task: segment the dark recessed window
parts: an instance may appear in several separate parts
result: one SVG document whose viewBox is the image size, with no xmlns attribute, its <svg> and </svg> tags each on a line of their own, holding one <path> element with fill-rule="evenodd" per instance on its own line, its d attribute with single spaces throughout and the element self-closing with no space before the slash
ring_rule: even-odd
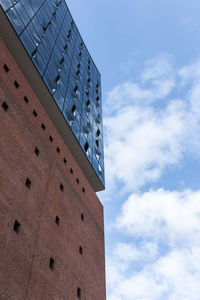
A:
<svg viewBox="0 0 200 300">
<path fill-rule="evenodd" d="M 59 227 L 60 220 L 61 219 L 57 216 L 56 215 L 55 222 Z"/>
<path fill-rule="evenodd" d="M 82 192 L 85 193 L 85 189 L 86 188 L 82 187 Z"/>
<path fill-rule="evenodd" d="M 39 155 L 39 149 L 36 147 L 34 151 L 37 156 Z"/>
<path fill-rule="evenodd" d="M 77 297 L 80 298 L 81 298 L 81 290 L 78 286 L 77 288 Z"/>
<path fill-rule="evenodd" d="M 7 111 L 9 107 L 7 103 L 4 101 L 2 104 L 3 109 L 6 111 Z"/>
<path fill-rule="evenodd" d="M 53 138 L 50 134 L 49 138 L 50 142 L 53 142 Z"/>
<path fill-rule="evenodd" d="M 52 270 L 54 270 L 54 262 L 55 262 L 53 258 L 51 256 L 49 263 L 49 268 Z"/>
<path fill-rule="evenodd" d="M 84 216 L 85 215 L 81 214 L 81 220 L 84 221 Z"/>
<path fill-rule="evenodd" d="M 58 146 L 56 150 L 59 154 L 60 152 L 60 148 Z"/>
<path fill-rule="evenodd" d="M 46 126 L 42 123 L 41 127 L 44 131 L 46 127 Z"/>
<path fill-rule="evenodd" d="M 33 114 L 35 118 L 37 117 L 37 113 L 34 109 L 33 111 Z"/>
<path fill-rule="evenodd" d="M 89 146 L 89 145 L 87 141 L 84 146 L 84 149 L 87 153 Z"/>
<path fill-rule="evenodd" d="M 66 158 L 63 159 L 64 164 L 68 163 L 67 162 Z"/>
<path fill-rule="evenodd" d="M 19 88 L 19 85 L 17 81 L 14 81 L 14 86 L 17 88 Z"/>
<path fill-rule="evenodd" d="M 3 67 L 6 72 L 10 71 L 9 70 L 8 66 L 7 66 L 5 63 Z"/>
<path fill-rule="evenodd" d="M 63 193 L 64 190 L 64 188 L 63 184 L 60 184 L 60 189 Z"/>
<path fill-rule="evenodd" d="M 74 169 L 70 168 L 70 173 L 73 174 L 73 170 Z"/>
<path fill-rule="evenodd" d="M 27 178 L 26 181 L 26 183 L 25 183 L 28 188 L 30 189 L 31 185 L 31 182 L 29 178 Z"/>
<path fill-rule="evenodd" d="M 100 130 L 98 129 L 96 133 L 97 136 L 101 135 L 100 134 Z"/>
<path fill-rule="evenodd" d="M 76 183 L 79 184 L 79 180 L 80 179 L 76 178 Z"/>
<path fill-rule="evenodd" d="M 80 255 L 83 255 L 83 249 L 80 245 L 79 250 Z"/>
<path fill-rule="evenodd" d="M 25 96 L 24 95 L 24 100 L 27 104 L 29 101 L 29 99 Z"/>
<path fill-rule="evenodd" d="M 13 226 L 13 230 L 17 233 L 19 232 L 20 228 L 20 224 L 16 219 Z"/>
</svg>

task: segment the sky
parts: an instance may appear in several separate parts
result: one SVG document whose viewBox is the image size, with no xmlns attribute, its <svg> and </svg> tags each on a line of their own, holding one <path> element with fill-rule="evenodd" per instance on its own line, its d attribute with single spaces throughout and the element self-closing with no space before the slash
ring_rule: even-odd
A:
<svg viewBox="0 0 200 300">
<path fill-rule="evenodd" d="M 83 38 L 102 76 L 103 110 L 106 183 L 106 190 L 97 194 L 104 206 L 105 222 L 107 300 L 200 300 L 200 294 L 200 168 L 200 20 L 199 16 L 200 0 L 84 0 L 66 0 L 69 8 Z"/>
</svg>

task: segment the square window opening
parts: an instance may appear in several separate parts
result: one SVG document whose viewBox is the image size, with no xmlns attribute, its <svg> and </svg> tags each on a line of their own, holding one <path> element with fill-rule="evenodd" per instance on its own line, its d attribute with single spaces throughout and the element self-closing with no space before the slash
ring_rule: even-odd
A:
<svg viewBox="0 0 200 300">
<path fill-rule="evenodd" d="M 46 129 L 46 127 L 42 122 L 41 128 L 44 130 Z"/>
<path fill-rule="evenodd" d="M 57 216 L 56 215 L 55 222 L 59 227 L 60 222 L 60 218 Z"/>
<path fill-rule="evenodd" d="M 64 190 L 64 188 L 63 184 L 60 184 L 60 189 L 63 193 Z"/>
<path fill-rule="evenodd" d="M 8 111 L 9 106 L 8 105 L 5 101 L 2 103 L 3 110 L 4 109 L 6 111 Z"/>
<path fill-rule="evenodd" d="M 13 226 L 13 230 L 17 233 L 19 233 L 20 228 L 20 224 L 16 219 Z"/>
<path fill-rule="evenodd" d="M 9 72 L 9 69 L 7 65 L 5 63 L 3 67 L 5 71 L 5 72 Z"/>
<path fill-rule="evenodd" d="M 14 81 L 14 86 L 17 88 L 19 88 L 19 83 L 16 81 Z"/>
<path fill-rule="evenodd" d="M 26 181 L 26 183 L 25 183 L 28 189 L 29 187 L 29 190 L 31 186 L 31 182 L 29 178 L 27 178 Z"/>
<path fill-rule="evenodd" d="M 52 271 L 54 270 L 54 266 L 55 262 L 53 258 L 51 257 L 50 256 L 49 267 Z"/>
<path fill-rule="evenodd" d="M 34 109 L 33 111 L 33 114 L 35 118 L 37 117 L 37 113 Z"/>
</svg>

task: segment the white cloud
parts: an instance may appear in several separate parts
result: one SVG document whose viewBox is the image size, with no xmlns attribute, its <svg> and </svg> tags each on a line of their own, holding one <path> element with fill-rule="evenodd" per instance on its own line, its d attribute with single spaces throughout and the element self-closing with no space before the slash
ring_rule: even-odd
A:
<svg viewBox="0 0 200 300">
<path fill-rule="evenodd" d="M 164 169 L 169 166 L 177 165 L 182 160 L 183 156 L 192 154 L 199 155 L 200 149 L 200 128 L 199 124 L 200 118 L 200 61 L 180 69 L 176 70 L 171 62 L 171 57 L 165 56 L 161 56 L 146 63 L 145 68 L 141 75 L 142 85 L 132 82 L 126 82 L 115 87 L 108 95 L 104 120 L 105 132 L 105 151 L 107 183 L 108 187 L 113 187 L 116 182 L 121 182 L 127 191 L 132 191 L 139 188 L 148 182 L 157 180 L 161 176 Z M 181 89 L 185 91 L 185 96 L 180 98 L 169 97 L 174 92 Z M 190 88 L 186 87 L 189 81 Z"/>
<path fill-rule="evenodd" d="M 120 212 L 112 228 L 125 237 L 126 242 L 117 242 L 111 249 L 107 261 L 108 300 L 200 300 L 200 190 L 168 191 L 161 188 L 141 193 L 140 188 L 149 182 L 155 181 L 159 182 L 162 173 L 170 166 L 180 167 L 184 159 L 188 159 L 191 155 L 199 157 L 200 147 L 200 60 L 177 70 L 173 65 L 171 57 L 161 56 L 146 63 L 145 68 L 140 77 L 141 83 L 129 81 L 116 87 L 108 94 L 107 105 L 108 110 L 105 114 L 104 122 L 105 126 L 106 157 L 107 191 L 108 197 L 113 197 L 115 191 L 119 193 L 124 191 L 128 192 L 129 196 L 122 205 Z"/>
<path fill-rule="evenodd" d="M 150 264 L 145 264 L 143 269 L 139 272 L 133 272 L 128 274 L 122 273 L 120 269 L 115 268 L 115 283 L 108 294 L 108 300 L 112 300 L 116 299 L 121 300 L 174 300 L 199 300 L 200 290 L 199 280 L 200 276 L 200 248 L 194 247 L 189 250 L 185 249 L 181 251 L 175 250 L 171 251 L 167 254 L 159 258 L 154 262 Z M 119 262 L 115 262 L 116 266 Z"/>
<path fill-rule="evenodd" d="M 187 243 L 188 247 L 196 239 L 196 243 L 200 245 L 200 191 L 195 191 L 187 190 L 182 192 L 172 191 L 166 191 L 162 189 L 154 191 L 152 190 L 140 195 L 136 194 L 132 194 L 124 204 L 123 204 L 121 213 L 117 220 L 117 227 L 122 229 L 135 236 L 139 236 L 145 238 L 151 238 L 163 240 L 167 240 L 168 244 L 173 245 L 173 247 L 177 246 L 181 243 Z"/>
<path fill-rule="evenodd" d="M 200 294 L 200 287 L 199 283 L 200 271 L 200 190 L 195 192 L 190 190 L 181 192 L 160 190 L 150 191 L 140 195 L 132 194 L 124 204 L 121 212 L 117 220 L 117 227 L 125 233 L 138 239 L 140 237 L 141 242 L 131 243 L 118 243 L 109 258 L 108 271 L 108 284 L 113 277 L 112 285 L 110 285 L 108 300 L 137 300 L 141 299 L 150 300 L 161 300 L 165 299 L 174 300 L 199 300 Z M 122 264 L 123 268 L 117 269 Z M 111 265 L 115 267 L 109 269 Z M 137 267 L 139 263 L 139 270 Z"/>
</svg>

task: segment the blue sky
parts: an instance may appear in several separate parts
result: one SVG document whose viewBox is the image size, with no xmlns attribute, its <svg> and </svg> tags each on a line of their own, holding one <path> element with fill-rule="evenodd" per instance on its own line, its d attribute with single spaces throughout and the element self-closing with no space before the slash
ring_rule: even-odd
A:
<svg viewBox="0 0 200 300">
<path fill-rule="evenodd" d="M 106 190 L 98 195 L 104 205 L 105 214 L 107 300 L 200 300 L 200 185 L 199 181 L 200 159 L 200 21 L 199 16 L 200 2 L 196 0 L 114 0 L 93 1 L 89 0 L 69 0 L 67 3 L 83 38 L 102 75 L 106 181 Z"/>
</svg>

